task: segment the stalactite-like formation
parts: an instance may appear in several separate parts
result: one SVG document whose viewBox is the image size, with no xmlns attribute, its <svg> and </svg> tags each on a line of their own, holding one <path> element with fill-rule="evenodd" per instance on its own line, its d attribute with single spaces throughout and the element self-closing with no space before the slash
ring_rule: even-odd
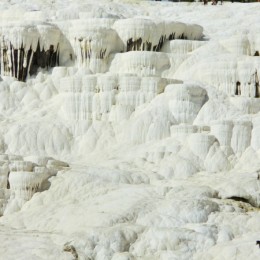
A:
<svg viewBox="0 0 260 260">
<path fill-rule="evenodd" d="M 127 42 L 127 51 L 134 51 L 141 50 L 142 46 L 141 48 L 142 44 L 142 38 L 136 39 L 138 40 L 133 41 L 132 37 L 131 40 L 130 38 Z"/>
<path fill-rule="evenodd" d="M 148 19 L 138 18 L 131 18 L 129 19 L 122 19 L 115 22 L 113 26 L 122 40 L 125 46 L 125 51 L 160 51 L 162 47 L 166 40 L 182 39 L 199 40 L 203 37 L 203 28 L 197 25 L 184 25 L 186 24 L 171 21 L 165 22 L 160 21 L 162 20 L 154 21 Z"/>
<path fill-rule="evenodd" d="M 23 45 L 17 50 L 11 43 L 8 49 L 5 44 L 1 49 L 1 58 L 3 62 L 1 64 L 1 75 L 6 76 L 12 76 L 16 78 L 20 81 L 25 81 L 28 76 L 31 75 L 36 74 L 38 68 L 47 68 L 54 67 L 59 65 L 59 51 L 58 47 L 55 51 L 53 44 L 47 50 L 43 49 L 41 51 L 39 40 L 38 42 L 36 51 L 33 51 L 31 46 L 27 51 Z"/>
<path fill-rule="evenodd" d="M 84 41 L 82 38 L 78 39 L 80 47 L 80 56 L 83 62 L 88 62 L 92 59 L 90 58 L 103 59 L 106 57 L 106 53 L 107 49 L 105 48 L 100 48 L 100 50 L 98 51 L 94 51 L 92 47 L 91 40 L 92 39 L 88 40 L 84 39 Z"/>
<path fill-rule="evenodd" d="M 54 67 L 59 65 L 59 48 L 56 49 L 58 50 L 55 50 L 53 45 L 50 45 L 49 49 L 47 50 L 43 49 L 41 50 L 39 42 L 38 43 L 36 51 L 36 52 L 33 53 L 33 55 L 31 67 L 29 67 L 29 70 L 30 74 L 34 74 L 37 72 L 38 68 L 47 68 Z"/>
<path fill-rule="evenodd" d="M 35 74 L 39 68 L 45 68 L 47 69 L 59 65 L 59 50 L 60 32 L 58 28 L 53 25 L 47 24 L 37 24 L 33 23 L 32 25 L 25 25 L 23 26 L 15 24 L 14 26 L 0 28 L 1 30 L 1 50 L 0 54 L 1 62 L 1 76 L 11 76 L 16 78 L 20 81 L 25 81 L 28 76 Z"/>
<path fill-rule="evenodd" d="M 160 52 L 166 40 L 179 39 L 201 39 L 203 28 L 197 25 L 187 25 L 177 22 L 164 22 L 160 20 L 153 21 L 149 19 L 138 18 L 122 19 L 116 20 L 99 18 L 101 19 L 88 19 L 83 22 L 73 21 L 68 29 L 68 33 L 69 39 L 74 49 L 74 53 L 69 54 L 71 59 L 76 58 L 78 67 L 86 67 L 94 73 L 101 73 L 107 71 L 108 58 L 111 52 L 134 51 L 149 51 Z M 59 56 L 63 49 L 58 46 L 62 42 L 60 30 L 57 26 L 50 24 L 33 22 L 25 25 L 18 23 L 5 27 L 0 28 L 1 44 L 1 50 L 0 54 L 1 60 L 1 75 L 14 77 L 21 81 L 25 81 L 31 75 L 35 74 L 39 68 L 47 68 L 54 67 L 59 65 Z"/>
<path fill-rule="evenodd" d="M 116 51 L 116 52 L 123 49 L 122 42 L 120 47 L 120 40 L 116 32 L 107 25 L 102 23 L 104 22 L 101 18 L 100 20 L 96 19 L 93 22 L 97 23 L 93 25 L 90 21 L 83 22 L 79 24 L 77 22 L 73 23 L 69 29 L 70 33 L 70 40 L 73 47 L 76 58 L 76 62 L 78 67 L 86 67 L 95 73 L 103 72 L 107 70 L 107 59 L 110 53 Z"/>
</svg>

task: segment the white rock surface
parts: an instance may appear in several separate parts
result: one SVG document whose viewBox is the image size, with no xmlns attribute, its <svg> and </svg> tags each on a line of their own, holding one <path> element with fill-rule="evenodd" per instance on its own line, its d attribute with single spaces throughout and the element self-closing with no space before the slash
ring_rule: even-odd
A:
<svg viewBox="0 0 260 260">
<path fill-rule="evenodd" d="M 254 243 L 259 240 L 260 224 L 260 88 L 259 84 L 260 70 L 259 3 L 228 3 L 215 6 L 199 3 L 176 3 L 164 1 L 92 0 L 1 0 L 0 5 L 0 189 L 0 259 L 103 259 L 168 259 L 257 259 L 260 251 Z"/>
</svg>

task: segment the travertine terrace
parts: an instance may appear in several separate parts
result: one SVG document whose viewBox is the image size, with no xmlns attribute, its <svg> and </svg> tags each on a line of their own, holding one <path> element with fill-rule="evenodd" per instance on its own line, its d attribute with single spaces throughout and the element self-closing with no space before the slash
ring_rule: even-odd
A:
<svg viewBox="0 0 260 260">
<path fill-rule="evenodd" d="M 99 1 L 83 0 L 1 0 L 0 5 L 0 232 L 0 260 L 12 259 L 79 259 L 116 260 L 199 259 L 258 259 L 260 252 L 255 243 L 260 237 L 260 56 L 260 3 L 242 4 L 226 2 L 222 5 L 213 6 L 200 3 L 180 3 L 149 1 L 103 0 Z"/>
</svg>

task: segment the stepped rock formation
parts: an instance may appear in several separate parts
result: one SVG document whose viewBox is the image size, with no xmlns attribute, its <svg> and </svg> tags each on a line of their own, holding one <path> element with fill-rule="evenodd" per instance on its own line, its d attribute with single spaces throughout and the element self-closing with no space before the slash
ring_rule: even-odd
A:
<svg viewBox="0 0 260 260">
<path fill-rule="evenodd" d="M 91 0 L 11 0 L 1 0 L 0 5 L 0 242 L 0 258 L 9 259 L 184 259 L 257 259 L 259 253 L 254 240 L 259 240 L 260 174 L 260 71 L 259 4 L 226 3 L 220 6 L 204 6 L 200 3 L 175 3 L 163 1 Z"/>
</svg>

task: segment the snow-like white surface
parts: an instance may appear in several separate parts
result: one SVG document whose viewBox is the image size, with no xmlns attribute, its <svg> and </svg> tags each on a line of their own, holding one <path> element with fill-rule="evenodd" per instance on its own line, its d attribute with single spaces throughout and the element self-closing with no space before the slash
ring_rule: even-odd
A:
<svg viewBox="0 0 260 260">
<path fill-rule="evenodd" d="M 260 238 L 260 88 L 259 83 L 260 65 L 260 33 L 260 4 L 225 3 L 217 6 L 205 6 L 201 3 L 179 3 L 144 1 L 38 0 L 2 0 L 0 4 L 1 69 L 0 92 L 0 259 L 118 259 L 258 259 L 260 252 L 254 242 Z"/>
</svg>

